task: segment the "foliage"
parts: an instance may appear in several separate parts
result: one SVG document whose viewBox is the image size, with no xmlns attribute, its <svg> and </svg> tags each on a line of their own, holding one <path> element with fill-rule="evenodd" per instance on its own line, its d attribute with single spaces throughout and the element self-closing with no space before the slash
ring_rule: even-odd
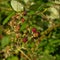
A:
<svg viewBox="0 0 60 60">
<path fill-rule="evenodd" d="M 59 1 L 55 0 L 56 1 L 52 0 L 0 0 L 0 60 L 60 60 L 60 1 L 58 0 Z"/>
</svg>

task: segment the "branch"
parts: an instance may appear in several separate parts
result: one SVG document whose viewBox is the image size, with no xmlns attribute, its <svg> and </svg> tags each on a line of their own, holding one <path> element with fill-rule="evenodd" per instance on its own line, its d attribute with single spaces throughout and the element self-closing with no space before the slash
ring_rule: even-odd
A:
<svg viewBox="0 0 60 60">
<path fill-rule="evenodd" d="M 42 31 L 42 35 L 39 39 L 39 41 L 43 39 L 44 38 L 46 38 L 44 37 L 54 29 L 58 27 L 60 27 L 60 24 L 56 24 L 58 25 L 54 25 L 50 27 L 46 30 L 43 32 Z"/>
<path fill-rule="evenodd" d="M 20 52 L 29 60 L 32 60 L 23 52 L 20 48 Z"/>
</svg>

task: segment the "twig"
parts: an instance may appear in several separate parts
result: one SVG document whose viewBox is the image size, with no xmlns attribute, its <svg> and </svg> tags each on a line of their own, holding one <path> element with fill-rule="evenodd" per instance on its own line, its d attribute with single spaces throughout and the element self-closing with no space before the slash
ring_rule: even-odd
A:
<svg viewBox="0 0 60 60">
<path fill-rule="evenodd" d="M 60 24 L 56 24 L 58 25 L 53 25 L 53 26 L 48 28 L 48 29 L 43 32 L 42 31 L 42 36 L 38 39 L 41 40 L 46 37 L 44 36 L 49 33 L 54 29 L 58 27 L 60 27 Z"/>
<path fill-rule="evenodd" d="M 20 48 L 20 52 L 29 60 L 32 60 L 23 52 Z"/>
</svg>

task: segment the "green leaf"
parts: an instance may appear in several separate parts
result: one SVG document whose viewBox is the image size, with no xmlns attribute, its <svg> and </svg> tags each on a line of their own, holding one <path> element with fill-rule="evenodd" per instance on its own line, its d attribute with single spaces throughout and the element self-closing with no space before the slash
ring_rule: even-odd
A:
<svg viewBox="0 0 60 60">
<path fill-rule="evenodd" d="M 41 60 L 55 60 L 53 56 L 49 55 L 45 55 L 47 54 L 43 55 L 40 59 Z"/>
<path fill-rule="evenodd" d="M 5 25 L 15 13 L 16 12 L 11 12 L 9 16 L 3 21 L 3 25 Z"/>
<path fill-rule="evenodd" d="M 10 37 L 8 36 L 6 36 L 2 38 L 1 43 L 1 47 L 3 48 L 10 43 Z"/>
<path fill-rule="evenodd" d="M 21 3 L 15 0 L 11 0 L 11 5 L 14 10 L 18 12 L 23 11 L 24 7 Z"/>
<path fill-rule="evenodd" d="M 31 10 L 30 10 L 28 14 L 31 15 L 35 14 L 35 12 Z"/>
<path fill-rule="evenodd" d="M 22 31 L 26 28 L 27 24 L 28 23 L 24 22 L 21 27 L 20 30 L 21 31 Z"/>
<path fill-rule="evenodd" d="M 60 60 L 60 55 L 56 55 L 56 60 Z"/>
<path fill-rule="evenodd" d="M 6 60 L 18 60 L 18 57 L 14 56 L 10 57 Z"/>
</svg>

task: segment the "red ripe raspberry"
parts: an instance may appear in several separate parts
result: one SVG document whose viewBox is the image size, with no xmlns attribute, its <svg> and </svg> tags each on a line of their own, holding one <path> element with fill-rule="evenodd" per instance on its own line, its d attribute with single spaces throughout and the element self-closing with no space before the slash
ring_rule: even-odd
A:
<svg viewBox="0 0 60 60">
<path fill-rule="evenodd" d="M 27 42 L 27 38 L 25 36 L 23 39 L 24 44 L 25 43 Z"/>
<path fill-rule="evenodd" d="M 36 28 L 32 28 L 32 32 L 34 33 L 38 30 Z"/>
</svg>

